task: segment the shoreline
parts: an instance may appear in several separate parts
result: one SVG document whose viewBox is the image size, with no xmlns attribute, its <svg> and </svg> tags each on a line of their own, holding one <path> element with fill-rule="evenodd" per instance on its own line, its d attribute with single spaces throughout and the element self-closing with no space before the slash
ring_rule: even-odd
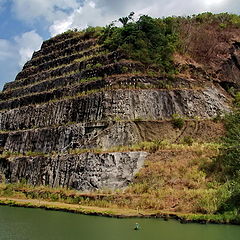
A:
<svg viewBox="0 0 240 240">
<path fill-rule="evenodd" d="M 223 215 L 196 214 L 188 213 L 180 213 L 166 212 L 154 210 L 137 210 L 133 209 L 113 208 L 104 208 L 92 206 L 86 206 L 74 204 L 65 203 L 61 202 L 54 202 L 42 200 L 32 199 L 22 199 L 14 198 L 0 197 L 0 206 L 24 207 L 25 208 L 36 208 L 53 211 L 59 211 L 87 215 L 107 217 L 118 218 L 157 218 L 162 219 L 166 221 L 171 219 L 176 220 L 182 223 L 215 224 L 223 224 L 240 225 L 240 218 L 227 218 Z"/>
</svg>

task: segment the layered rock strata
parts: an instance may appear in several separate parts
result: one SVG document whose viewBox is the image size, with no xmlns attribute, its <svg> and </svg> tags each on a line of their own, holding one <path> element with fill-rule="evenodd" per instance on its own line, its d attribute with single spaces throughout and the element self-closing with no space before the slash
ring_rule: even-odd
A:
<svg viewBox="0 0 240 240">
<path fill-rule="evenodd" d="M 54 186 L 72 187 L 81 190 L 88 190 L 106 187 L 116 188 L 125 186 L 143 163 L 146 153 L 140 152 L 97 154 L 89 153 L 77 155 L 66 154 L 69 149 L 93 149 L 100 148 L 106 151 L 114 147 L 136 144 L 143 141 L 158 141 L 167 139 L 171 142 L 177 142 L 187 137 L 200 141 L 214 141 L 223 131 L 222 125 L 211 121 L 215 117 L 230 110 L 231 99 L 226 91 L 217 83 L 213 81 L 202 72 L 201 79 L 178 78 L 172 79 L 162 76 L 156 76 L 144 68 L 143 64 L 127 59 L 121 51 L 109 52 L 102 47 L 98 45 L 98 39 L 76 33 L 64 34 L 44 42 L 41 49 L 33 54 L 32 59 L 26 63 L 22 70 L 17 76 L 15 81 L 6 84 L 0 95 L 0 143 L 1 151 L 9 154 L 10 158 L 0 159 L 0 171 L 8 182 L 15 182 L 25 178 L 31 184 L 44 184 Z M 175 128 L 172 124 L 171 119 L 175 114 L 186 119 L 182 129 Z M 17 153 L 28 156 L 27 152 L 35 153 L 36 157 L 16 157 Z M 44 157 L 43 153 L 49 155 Z"/>
<path fill-rule="evenodd" d="M 16 182 L 20 179 L 24 179 L 29 183 L 35 186 L 38 185 L 48 185 L 52 187 L 68 187 L 83 191 L 84 190 L 109 189 L 113 189 L 125 187 L 130 183 L 137 172 L 143 165 L 145 157 L 147 156 L 147 152 L 138 152 L 120 153 L 114 152 L 116 153 L 105 153 L 101 154 L 91 153 L 85 153 L 77 155 L 57 155 L 49 157 L 40 156 L 36 157 L 25 157 L 17 158 L 13 161 L 2 159 L 0 161 L 0 171 L 4 174 L 6 182 Z"/>
</svg>

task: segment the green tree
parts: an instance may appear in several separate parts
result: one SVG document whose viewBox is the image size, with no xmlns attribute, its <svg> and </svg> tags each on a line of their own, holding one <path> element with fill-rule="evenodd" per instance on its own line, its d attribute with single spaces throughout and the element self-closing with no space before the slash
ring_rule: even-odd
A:
<svg viewBox="0 0 240 240">
<path fill-rule="evenodd" d="M 117 50 L 121 50 L 132 59 L 137 60 L 145 64 L 154 64 L 161 68 L 164 72 L 169 72 L 174 69 L 173 64 L 172 57 L 177 45 L 178 41 L 178 35 L 176 29 L 176 21 L 174 21 L 174 18 L 156 19 L 150 17 L 146 15 L 141 16 L 136 22 L 130 22 L 128 21 L 133 14 L 132 12 L 128 17 L 121 18 L 121 22 L 123 23 L 123 27 L 117 27 L 114 25 L 110 25 L 106 27 L 100 41 L 105 47 L 111 51 Z"/>
<path fill-rule="evenodd" d="M 123 17 L 119 18 L 119 22 L 120 22 L 124 25 L 122 26 L 126 26 L 130 19 L 131 21 L 133 19 L 133 15 L 136 13 L 132 12 L 126 17 Z"/>
<path fill-rule="evenodd" d="M 223 147 L 221 153 L 221 154 L 218 159 L 218 160 L 227 176 L 232 179 L 237 178 L 240 176 L 240 110 L 238 109 L 232 113 L 226 116 L 225 119 L 226 136 L 223 139 Z"/>
</svg>

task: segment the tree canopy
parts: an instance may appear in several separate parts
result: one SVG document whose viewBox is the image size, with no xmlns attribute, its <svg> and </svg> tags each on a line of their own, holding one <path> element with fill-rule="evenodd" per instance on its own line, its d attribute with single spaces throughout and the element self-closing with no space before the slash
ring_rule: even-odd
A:
<svg viewBox="0 0 240 240">
<path fill-rule="evenodd" d="M 110 51 L 118 50 L 119 49 L 125 52 L 132 59 L 140 61 L 145 64 L 155 64 L 159 66 L 163 71 L 168 72 L 173 70 L 172 61 L 172 56 L 174 52 L 178 42 L 178 35 L 176 31 L 176 23 L 174 18 L 158 19 L 145 15 L 141 16 L 136 22 L 130 21 L 128 20 L 133 18 L 131 13 L 128 17 L 119 19 L 119 21 L 124 25 L 121 27 L 117 27 L 113 24 L 108 25 L 104 30 L 103 34 L 100 40 Z"/>
</svg>

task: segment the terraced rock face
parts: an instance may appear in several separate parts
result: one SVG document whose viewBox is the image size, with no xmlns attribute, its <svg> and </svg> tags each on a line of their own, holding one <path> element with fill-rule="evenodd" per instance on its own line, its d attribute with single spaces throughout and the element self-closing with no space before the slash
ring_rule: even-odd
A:
<svg viewBox="0 0 240 240">
<path fill-rule="evenodd" d="M 27 180 L 30 184 L 37 185 L 48 185 L 52 187 L 69 187 L 81 190 L 94 190 L 103 188 L 107 189 L 119 188 L 127 186 L 131 181 L 136 172 L 143 166 L 144 160 L 147 155 L 145 152 L 138 152 L 120 153 L 117 152 L 113 153 L 96 154 L 92 153 L 85 153 L 77 155 L 57 155 L 49 157 L 37 156 L 39 157 L 28 157 L 17 158 L 13 161 L 2 159 L 0 161 L 0 170 L 4 173 L 5 177 L 8 182 L 14 182 L 23 179 Z"/>
<path fill-rule="evenodd" d="M 113 147 L 129 145 L 143 141 L 148 141 L 168 139 L 173 142 L 178 141 L 188 136 L 199 141 L 211 141 L 223 133 L 222 126 L 209 120 L 218 115 L 229 110 L 231 102 L 227 93 L 219 86 L 207 79 L 203 82 L 198 79 L 177 78 L 172 80 L 159 76 L 154 76 L 140 63 L 125 59 L 124 53 L 118 52 L 107 52 L 103 47 L 98 45 L 98 40 L 77 34 L 63 35 L 44 42 L 40 51 L 34 53 L 32 59 L 26 63 L 23 69 L 17 76 L 15 81 L 6 84 L 0 95 L 0 148 L 4 151 L 26 154 L 27 152 L 44 153 L 49 157 L 35 157 L 11 158 L 11 162 L 5 159 L 0 159 L 0 170 L 8 181 L 17 181 L 24 178 L 33 184 L 44 184 L 69 186 L 82 190 L 86 190 L 104 187 L 118 187 L 125 186 L 142 163 L 146 153 L 116 153 L 72 155 L 65 152 L 70 149 L 102 148 L 106 150 Z M 170 120 L 174 114 L 187 118 L 182 129 L 175 129 Z M 95 164 L 103 170 L 90 176 L 95 168 Z"/>
</svg>

